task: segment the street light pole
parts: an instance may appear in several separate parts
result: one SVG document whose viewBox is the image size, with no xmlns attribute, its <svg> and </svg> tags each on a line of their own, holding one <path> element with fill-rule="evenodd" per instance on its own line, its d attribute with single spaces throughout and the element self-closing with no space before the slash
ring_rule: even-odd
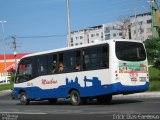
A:
<svg viewBox="0 0 160 120">
<path fill-rule="evenodd" d="M 71 39 L 70 26 L 70 11 L 69 4 L 69 0 L 67 0 L 67 18 L 68 32 L 68 48 L 70 45 Z"/>
<path fill-rule="evenodd" d="M 5 39 L 4 26 L 3 24 L 7 22 L 8 21 L 0 21 L 2 29 L 2 35 L 3 41 L 4 47 L 3 45 L 4 53 L 4 66 L 5 64 L 4 68 L 5 66 L 4 72 L 5 70 L 5 80 L 7 75 L 7 70 L 6 57 L 6 43 Z"/>
<path fill-rule="evenodd" d="M 152 27 L 153 31 L 152 29 L 153 33 L 153 38 L 159 38 L 160 37 L 158 31 L 158 26 L 157 15 L 158 9 L 157 0 L 153 0 L 151 1 L 152 5 L 151 3 L 152 15 Z"/>
</svg>

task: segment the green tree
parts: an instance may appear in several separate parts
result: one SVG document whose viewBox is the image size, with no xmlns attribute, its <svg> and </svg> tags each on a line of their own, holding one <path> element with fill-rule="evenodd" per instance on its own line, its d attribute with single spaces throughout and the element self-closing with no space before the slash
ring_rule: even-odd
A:
<svg viewBox="0 0 160 120">
<path fill-rule="evenodd" d="M 11 73 L 10 71 L 11 81 L 14 82 L 15 74 L 16 71 L 14 69 Z"/>
<path fill-rule="evenodd" d="M 144 42 L 145 44 L 146 49 L 148 58 L 148 60 L 154 62 L 155 67 L 160 68 L 160 38 L 158 39 L 149 39 Z"/>
</svg>

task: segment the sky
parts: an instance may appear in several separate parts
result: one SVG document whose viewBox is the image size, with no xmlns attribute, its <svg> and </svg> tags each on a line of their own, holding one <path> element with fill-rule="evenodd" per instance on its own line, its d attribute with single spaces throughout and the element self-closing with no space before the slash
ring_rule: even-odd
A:
<svg viewBox="0 0 160 120">
<path fill-rule="evenodd" d="M 67 47 L 67 19 L 66 4 L 66 0 L 0 0 L 0 20 L 4 20 L 8 22 L 3 24 L 4 28 L 5 37 L 6 45 L 6 49 L 7 53 L 13 53 L 12 44 L 13 39 L 11 38 L 14 36 L 16 37 L 17 45 L 17 53 L 32 52 L 37 52 L 47 50 L 60 48 Z M 71 31 L 74 31 L 94 26 L 106 23 L 113 22 L 117 21 L 120 17 L 133 15 L 136 9 L 136 13 L 150 12 L 150 3 L 146 0 L 70 0 L 70 11 L 71 27 Z M 0 25 L 0 54 L 3 54 L 4 46 L 2 31 L 2 27 Z"/>
</svg>

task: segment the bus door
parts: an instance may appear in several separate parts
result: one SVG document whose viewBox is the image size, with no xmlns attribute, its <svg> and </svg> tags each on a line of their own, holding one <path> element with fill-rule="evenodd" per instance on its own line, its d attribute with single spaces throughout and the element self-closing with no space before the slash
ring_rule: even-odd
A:
<svg viewBox="0 0 160 120">
<path fill-rule="evenodd" d="M 30 81 L 34 78 L 33 73 L 33 62 L 31 58 L 26 58 L 22 60 L 19 64 L 15 80 L 15 84 L 20 85 L 19 89 L 26 91 L 26 94 L 29 96 L 27 97 L 32 97 L 33 95 L 32 96 L 32 91 L 33 83 Z"/>
</svg>

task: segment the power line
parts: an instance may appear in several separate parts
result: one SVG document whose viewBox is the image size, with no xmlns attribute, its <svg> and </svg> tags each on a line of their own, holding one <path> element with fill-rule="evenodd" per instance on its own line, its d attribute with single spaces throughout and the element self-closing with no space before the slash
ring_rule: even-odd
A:
<svg viewBox="0 0 160 120">
<path fill-rule="evenodd" d="M 58 37 L 66 37 L 68 35 L 34 35 L 36 36 L 32 35 L 24 36 L 20 36 L 16 35 L 16 38 L 22 38 L 20 39 L 31 38 L 45 38 Z M 13 35 L 9 35 L 9 36 L 4 39 L 7 40 L 12 39 Z M 0 43 L 1 41 L 3 39 L 0 39 Z"/>
<path fill-rule="evenodd" d="M 25 38 L 23 39 L 28 38 L 44 38 L 57 37 L 64 37 L 68 35 L 45 35 L 47 36 L 43 35 L 45 36 L 38 35 L 36 36 L 16 36 L 16 38 L 23 38 L 21 39 Z"/>
</svg>

